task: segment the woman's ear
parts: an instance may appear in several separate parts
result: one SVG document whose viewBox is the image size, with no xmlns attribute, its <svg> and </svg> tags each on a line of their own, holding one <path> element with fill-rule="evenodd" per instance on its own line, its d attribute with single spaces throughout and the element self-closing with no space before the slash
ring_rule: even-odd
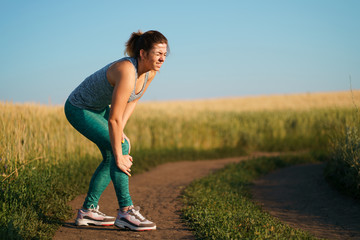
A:
<svg viewBox="0 0 360 240">
<path fill-rule="evenodd" d="M 144 49 L 140 49 L 139 55 L 140 53 L 140 59 L 143 60 L 147 55 L 146 51 Z"/>
</svg>

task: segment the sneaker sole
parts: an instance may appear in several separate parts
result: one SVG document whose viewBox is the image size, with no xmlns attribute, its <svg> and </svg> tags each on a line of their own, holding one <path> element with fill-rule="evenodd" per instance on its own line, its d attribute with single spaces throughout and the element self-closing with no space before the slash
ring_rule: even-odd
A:
<svg viewBox="0 0 360 240">
<path fill-rule="evenodd" d="M 114 225 L 114 221 L 106 222 L 102 222 L 94 220 L 86 219 L 76 219 L 75 224 L 78 226 L 86 226 L 90 225 L 103 226 L 110 226 Z"/>
<path fill-rule="evenodd" d="M 145 231 L 156 230 L 156 226 L 150 227 L 136 227 L 128 223 L 117 219 L 114 224 L 114 226 L 115 226 L 122 229 L 127 229 L 125 228 L 135 231 Z"/>
</svg>

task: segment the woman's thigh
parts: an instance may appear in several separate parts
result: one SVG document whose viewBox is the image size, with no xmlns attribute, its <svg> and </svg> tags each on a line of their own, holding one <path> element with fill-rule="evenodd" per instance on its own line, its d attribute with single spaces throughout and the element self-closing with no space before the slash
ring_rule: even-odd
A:
<svg viewBox="0 0 360 240">
<path fill-rule="evenodd" d="M 78 108 L 74 106 L 67 102 L 65 105 L 65 113 L 67 118 L 71 125 L 83 135 L 93 142 L 102 150 L 110 150 L 112 149 L 110 140 L 108 122 L 107 117 L 108 119 L 108 109 L 101 112 L 97 112 Z"/>
</svg>

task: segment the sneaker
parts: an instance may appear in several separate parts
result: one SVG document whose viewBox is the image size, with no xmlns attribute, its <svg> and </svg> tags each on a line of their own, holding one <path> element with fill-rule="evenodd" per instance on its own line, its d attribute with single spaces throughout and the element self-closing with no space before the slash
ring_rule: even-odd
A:
<svg viewBox="0 0 360 240">
<path fill-rule="evenodd" d="M 131 230 L 137 231 L 154 230 L 156 229 L 156 224 L 144 218 L 140 213 L 140 206 L 139 208 L 138 206 L 131 209 L 126 212 L 119 211 L 114 225 L 120 228 L 128 228 Z"/>
<path fill-rule="evenodd" d="M 115 217 L 107 216 L 99 211 L 99 206 L 95 207 L 97 208 L 92 208 L 87 210 L 81 209 L 78 210 L 78 214 L 75 223 L 78 226 L 86 226 L 90 224 L 94 225 L 103 226 L 109 226 L 113 225 L 115 221 Z"/>
</svg>

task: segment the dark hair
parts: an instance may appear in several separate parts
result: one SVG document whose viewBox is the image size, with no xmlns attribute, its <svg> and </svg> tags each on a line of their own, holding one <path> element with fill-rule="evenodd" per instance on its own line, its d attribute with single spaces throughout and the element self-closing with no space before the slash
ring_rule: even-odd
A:
<svg viewBox="0 0 360 240">
<path fill-rule="evenodd" d="M 167 52 L 169 53 L 170 50 L 169 47 L 167 38 L 161 33 L 155 30 L 151 30 L 144 33 L 140 30 L 137 32 L 133 32 L 128 40 L 125 45 L 126 47 L 125 54 L 126 54 L 131 57 L 138 58 L 140 55 L 140 50 L 142 49 L 146 51 L 147 52 L 152 49 L 154 44 L 160 43 L 164 43 L 167 44 Z"/>
</svg>

